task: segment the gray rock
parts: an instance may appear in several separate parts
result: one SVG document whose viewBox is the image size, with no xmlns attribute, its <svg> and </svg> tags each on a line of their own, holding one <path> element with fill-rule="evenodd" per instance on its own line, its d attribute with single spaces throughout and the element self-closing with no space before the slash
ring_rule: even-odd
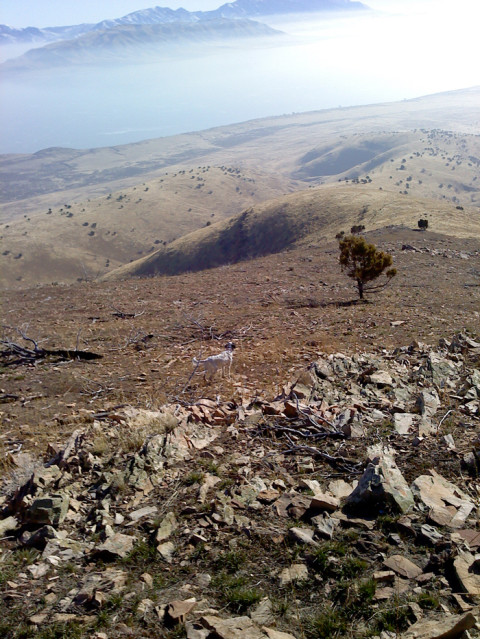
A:
<svg viewBox="0 0 480 639">
<path fill-rule="evenodd" d="M 132 522 L 136 522 L 143 518 L 151 515 L 155 515 L 158 511 L 158 508 L 155 506 L 146 507 L 142 508 L 128 514 L 128 516 Z"/>
<path fill-rule="evenodd" d="M 157 531 L 156 536 L 156 541 L 159 543 L 168 539 L 178 526 L 178 523 L 175 516 L 174 512 L 169 512 L 164 518 L 161 523 Z"/>
<path fill-rule="evenodd" d="M 211 615 L 205 615 L 200 621 L 204 627 L 211 631 L 211 635 L 219 639 L 265 639 L 265 635 L 252 620 L 251 618 L 246 616 L 227 619 L 223 619 L 219 617 Z"/>
<path fill-rule="evenodd" d="M 254 609 L 250 612 L 250 616 L 254 622 L 261 626 L 264 625 L 268 625 L 274 623 L 275 619 L 275 616 L 273 612 L 273 606 L 271 601 L 268 597 L 264 597 Z"/>
<path fill-rule="evenodd" d="M 171 563 L 175 550 L 175 545 L 171 542 L 166 542 L 157 546 L 157 550 L 161 556 L 167 563 Z"/>
<path fill-rule="evenodd" d="M 423 475 L 414 480 L 411 487 L 414 495 L 423 505 L 428 511 L 429 518 L 438 525 L 459 528 L 463 526 L 474 505 L 468 496 L 452 483 L 446 480 L 432 469 L 429 475 Z"/>
<path fill-rule="evenodd" d="M 393 417 L 393 425 L 396 432 L 401 435 L 408 435 L 414 423 L 414 421 L 416 416 L 411 413 L 395 413 Z"/>
<path fill-rule="evenodd" d="M 460 639 L 465 636 L 465 632 L 475 626 L 476 622 L 475 616 L 471 611 L 463 614 L 457 615 L 436 614 L 424 619 L 418 621 L 409 628 L 407 632 L 401 635 L 401 639 Z"/>
<path fill-rule="evenodd" d="M 27 523 L 57 525 L 63 522 L 67 513 L 69 505 L 69 499 L 68 495 L 62 494 L 54 494 L 50 496 L 46 496 L 35 499 L 31 505 L 27 510 L 25 514 L 25 520 Z"/>
<path fill-rule="evenodd" d="M 348 497 L 345 504 L 347 508 L 362 508 L 374 505 L 387 505 L 402 513 L 408 512 L 414 506 L 414 499 L 410 489 L 394 460 L 394 450 L 378 446 L 369 448 L 369 457 L 374 461 L 369 464 L 359 481 L 358 485 Z"/>
<path fill-rule="evenodd" d="M 437 411 L 440 406 L 440 400 L 437 392 L 433 389 L 429 390 L 423 390 L 420 394 L 417 399 L 417 405 L 419 409 L 422 416 L 427 417 L 432 417 Z"/>
<path fill-rule="evenodd" d="M 58 561 L 70 561 L 76 559 L 81 559 L 91 548 L 93 544 L 78 541 L 67 538 L 61 538 L 57 537 L 53 539 L 49 539 L 42 553 L 42 557 L 54 563 L 58 563 Z"/>
<path fill-rule="evenodd" d="M 292 582 L 296 582 L 308 579 L 308 570 L 306 564 L 294 564 L 282 570 L 279 576 L 279 581 L 281 586 L 284 586 Z"/>
<path fill-rule="evenodd" d="M 456 371 L 453 363 L 435 353 L 429 353 L 426 364 L 421 370 L 425 375 L 428 378 L 437 386 L 440 388 L 444 388 L 448 380 L 456 376 Z"/>
<path fill-rule="evenodd" d="M 0 538 L 5 536 L 6 533 L 12 531 L 16 530 L 19 526 L 19 522 L 14 516 L 10 516 L 5 519 L 0 521 Z"/>
<path fill-rule="evenodd" d="M 295 542 L 301 543 L 303 544 L 317 546 L 317 542 L 313 540 L 314 530 L 306 528 L 291 527 L 288 532 L 288 536 Z"/>
<path fill-rule="evenodd" d="M 207 639 L 210 634 L 211 634 L 209 629 L 203 626 L 200 622 L 196 621 L 192 622 L 187 621 L 185 624 L 185 628 L 187 639 Z"/>
<path fill-rule="evenodd" d="M 112 560 L 119 558 L 123 558 L 127 556 L 129 552 L 133 549 L 135 541 L 135 537 L 116 532 L 113 536 L 109 537 L 106 541 L 95 548 L 95 554 L 99 554 L 103 557 Z"/>
<path fill-rule="evenodd" d="M 461 591 L 473 596 L 477 596 L 480 595 L 480 578 L 478 560 L 478 556 L 475 556 L 468 552 L 459 552 L 458 556 L 454 559 L 454 569 L 457 580 L 461 588 Z"/>
<path fill-rule="evenodd" d="M 311 518 L 311 522 L 315 525 L 317 533 L 321 536 L 328 539 L 332 539 L 334 534 L 335 530 L 339 523 L 339 519 L 333 518 L 327 513 L 323 513 L 319 515 Z"/>
</svg>

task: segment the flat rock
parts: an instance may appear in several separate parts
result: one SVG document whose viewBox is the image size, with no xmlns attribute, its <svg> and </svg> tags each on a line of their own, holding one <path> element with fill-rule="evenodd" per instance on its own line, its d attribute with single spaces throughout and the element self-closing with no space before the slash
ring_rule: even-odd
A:
<svg viewBox="0 0 480 639">
<path fill-rule="evenodd" d="M 178 526 L 178 523 L 175 516 L 174 512 L 169 512 L 164 518 L 161 523 L 158 529 L 155 537 L 157 542 L 159 543 L 168 539 Z"/>
<path fill-rule="evenodd" d="M 310 504 L 310 508 L 316 510 L 320 510 L 332 512 L 336 511 L 339 507 L 340 503 L 338 498 L 328 494 L 320 492 L 315 492 Z"/>
<path fill-rule="evenodd" d="M 175 545 L 171 542 L 166 542 L 157 546 L 157 550 L 163 559 L 168 563 L 172 562 L 173 555 L 175 551 Z"/>
<path fill-rule="evenodd" d="M 440 475 L 432 469 L 429 475 L 423 475 L 414 480 L 411 487 L 413 493 L 418 500 L 421 501 L 428 510 L 429 518 L 435 523 L 441 526 L 449 526 L 453 528 L 459 528 L 463 526 L 467 518 L 474 506 L 469 497 L 454 484 L 446 480 Z"/>
<path fill-rule="evenodd" d="M 292 634 L 276 630 L 276 629 L 266 627 L 262 627 L 262 630 L 265 632 L 268 637 L 268 639 L 296 639 L 296 637 Z"/>
<path fill-rule="evenodd" d="M 295 564 L 282 570 L 279 576 L 280 585 L 284 586 L 292 582 L 296 582 L 308 579 L 308 570 L 306 564 Z"/>
<path fill-rule="evenodd" d="M 258 501 L 265 504 L 269 504 L 272 503 L 280 497 L 280 491 L 273 489 L 266 489 L 259 492 L 257 498 Z"/>
<path fill-rule="evenodd" d="M 116 532 L 113 536 L 109 537 L 106 541 L 95 548 L 95 554 L 100 554 L 109 558 L 113 559 L 126 557 L 129 552 L 133 549 L 135 541 L 135 537 Z"/>
<path fill-rule="evenodd" d="M 409 628 L 407 632 L 401 635 L 401 639 L 460 639 L 465 631 L 474 627 L 476 622 L 474 615 L 470 612 L 458 615 L 433 615 L 418 621 Z"/>
<path fill-rule="evenodd" d="M 471 595 L 480 595 L 480 568 L 477 564 L 477 558 L 469 552 L 459 552 L 458 556 L 454 560 L 454 570 L 458 581 L 463 591 Z"/>
<path fill-rule="evenodd" d="M 128 516 L 132 522 L 136 522 L 143 518 L 151 515 L 155 515 L 158 511 L 158 508 L 155 506 L 148 506 L 150 507 L 145 507 L 137 510 L 128 514 Z"/>
<path fill-rule="evenodd" d="M 337 479 L 339 480 L 334 480 L 329 483 L 328 488 L 331 494 L 333 494 L 337 499 L 341 499 L 346 497 L 352 492 L 355 487 L 355 485 L 350 484 L 346 482 L 346 481 L 342 479 Z"/>
<path fill-rule="evenodd" d="M 422 574 L 423 570 L 413 562 L 402 555 L 392 555 L 384 561 L 384 565 L 392 570 L 399 575 L 408 579 L 413 579 Z"/>
<path fill-rule="evenodd" d="M 369 376 L 369 382 L 376 385 L 380 388 L 393 385 L 393 381 L 391 375 L 387 371 L 379 370 Z"/>
<path fill-rule="evenodd" d="M 7 531 L 14 531 L 19 525 L 18 520 L 14 516 L 10 516 L 0 522 L 0 537 L 4 537 Z"/>
<path fill-rule="evenodd" d="M 314 529 L 305 528 L 293 527 L 288 530 L 288 535 L 293 541 L 309 545 L 317 546 L 319 544 L 313 540 L 314 533 Z"/>
<path fill-rule="evenodd" d="M 272 601 L 267 597 L 263 597 L 258 604 L 250 613 L 250 616 L 253 621 L 260 626 L 265 625 L 273 624 L 275 620 L 275 616 L 273 612 L 273 608 Z"/>
<path fill-rule="evenodd" d="M 393 426 L 396 432 L 401 435 L 407 435 L 410 431 L 413 426 L 414 422 L 416 416 L 411 413 L 395 413 L 393 416 Z"/>
<path fill-rule="evenodd" d="M 201 618 L 202 625 L 210 631 L 212 635 L 219 639 L 265 639 L 265 635 L 252 620 L 250 617 L 245 616 L 227 619 L 223 619 L 219 617 L 211 615 L 206 615 Z"/>
<path fill-rule="evenodd" d="M 176 624 L 180 623 L 184 623 L 187 615 L 194 609 L 197 603 L 195 598 L 191 598 L 187 600 L 175 600 L 169 603 L 166 610 L 166 617 Z"/>
</svg>

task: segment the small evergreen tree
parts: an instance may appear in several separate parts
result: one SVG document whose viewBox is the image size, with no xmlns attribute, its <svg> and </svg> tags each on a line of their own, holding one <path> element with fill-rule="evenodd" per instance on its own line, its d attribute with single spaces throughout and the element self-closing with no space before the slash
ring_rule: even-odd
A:
<svg viewBox="0 0 480 639">
<path fill-rule="evenodd" d="M 351 235 L 340 240 L 339 245 L 340 253 L 339 260 L 342 270 L 350 277 L 355 280 L 357 287 L 360 299 L 363 299 L 364 293 L 368 291 L 373 292 L 384 288 L 396 274 L 396 268 L 391 268 L 393 261 L 393 257 L 389 254 L 377 249 L 374 244 L 370 244 L 362 237 Z M 365 286 L 379 277 L 384 271 L 387 279 L 383 284 L 378 284 L 374 286 Z"/>
</svg>

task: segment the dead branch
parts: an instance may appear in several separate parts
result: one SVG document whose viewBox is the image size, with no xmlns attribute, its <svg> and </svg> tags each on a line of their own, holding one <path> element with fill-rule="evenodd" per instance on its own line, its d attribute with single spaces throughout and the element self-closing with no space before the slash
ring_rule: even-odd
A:
<svg viewBox="0 0 480 639">
<path fill-rule="evenodd" d="M 144 311 L 138 313 L 124 312 L 112 305 L 111 306 L 115 311 L 112 315 L 119 318 L 123 319 L 134 318 L 141 316 L 146 312 Z"/>
<path fill-rule="evenodd" d="M 103 356 L 94 352 L 77 350 L 79 348 L 71 349 L 51 349 L 40 347 L 37 341 L 25 334 L 23 330 L 16 328 L 15 331 L 20 335 L 24 342 L 33 344 L 33 349 L 18 343 L 7 337 L 0 340 L 0 346 L 4 346 L 0 351 L 0 358 L 5 366 L 9 366 L 17 364 L 33 364 L 48 358 L 53 358 L 55 362 L 73 360 L 94 360 L 102 358 Z M 78 346 L 78 335 L 77 337 L 77 348 Z"/>
</svg>

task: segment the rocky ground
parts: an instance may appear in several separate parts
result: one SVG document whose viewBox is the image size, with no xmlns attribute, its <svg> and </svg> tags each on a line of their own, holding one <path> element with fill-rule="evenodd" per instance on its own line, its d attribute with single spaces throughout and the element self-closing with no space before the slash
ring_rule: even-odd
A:
<svg viewBox="0 0 480 639">
<path fill-rule="evenodd" d="M 155 637 L 285 639 L 341 637 L 476 637 L 480 588 L 477 550 L 480 545 L 479 508 L 480 338 L 478 331 L 478 244 L 396 229 L 371 236 L 394 254 L 398 275 L 394 284 L 369 304 L 355 304 L 351 283 L 340 278 L 335 247 L 315 247 L 207 273 L 122 283 L 51 287 L 6 293 L 7 324 L 3 346 L 1 460 L 3 475 L 0 527 L 1 636 L 10 637 Z M 206 383 L 192 371 L 191 356 L 218 351 L 229 338 L 238 344 L 232 377 Z"/>
</svg>

